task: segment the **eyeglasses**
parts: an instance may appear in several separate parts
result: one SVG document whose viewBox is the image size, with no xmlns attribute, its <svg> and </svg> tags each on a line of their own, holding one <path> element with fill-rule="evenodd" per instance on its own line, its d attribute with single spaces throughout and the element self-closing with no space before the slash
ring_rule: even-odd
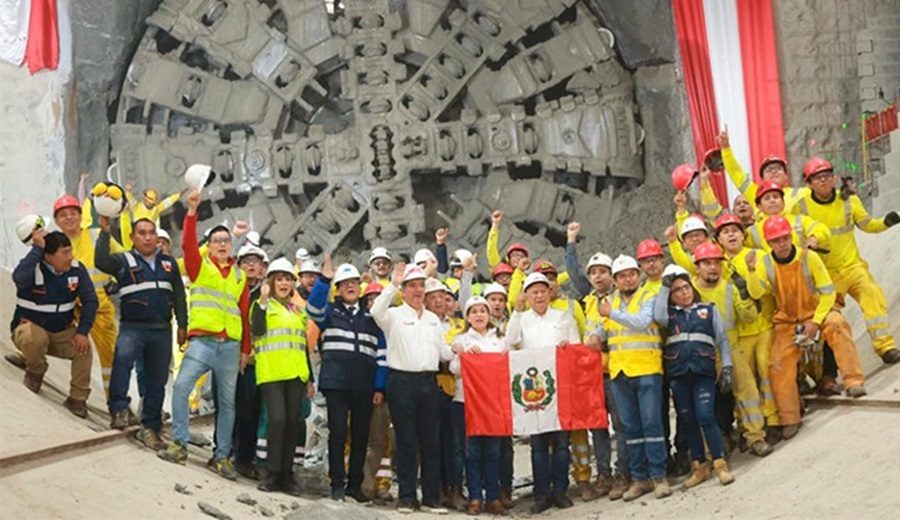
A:
<svg viewBox="0 0 900 520">
<path fill-rule="evenodd" d="M 816 182 L 829 180 L 834 177 L 834 172 L 822 172 L 809 177 L 808 180 L 810 182 Z"/>
<path fill-rule="evenodd" d="M 671 291 L 672 293 L 683 292 L 692 291 L 692 287 L 688 284 L 684 284 L 677 287 L 673 287 Z"/>
<path fill-rule="evenodd" d="M 209 240 L 210 244 L 221 244 L 230 243 L 231 239 L 227 237 L 223 237 L 225 238 L 214 238 Z"/>
</svg>

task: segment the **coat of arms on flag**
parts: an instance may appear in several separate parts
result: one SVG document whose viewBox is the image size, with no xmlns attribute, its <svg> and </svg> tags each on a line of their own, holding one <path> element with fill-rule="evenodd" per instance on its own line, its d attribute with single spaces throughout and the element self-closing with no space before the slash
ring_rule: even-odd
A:
<svg viewBox="0 0 900 520">
<path fill-rule="evenodd" d="M 542 376 L 536 367 L 529 367 L 524 374 L 516 374 L 513 379 L 512 384 L 512 395 L 516 403 L 524 408 L 526 412 L 541 410 L 545 409 L 547 405 L 551 403 L 556 392 L 555 387 L 555 380 L 549 370 L 544 370 Z"/>
</svg>

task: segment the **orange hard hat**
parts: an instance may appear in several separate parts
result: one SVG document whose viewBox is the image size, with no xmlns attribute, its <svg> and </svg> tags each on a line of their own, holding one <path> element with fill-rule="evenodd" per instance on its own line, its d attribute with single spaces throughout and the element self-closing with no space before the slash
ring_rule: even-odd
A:
<svg viewBox="0 0 900 520">
<path fill-rule="evenodd" d="M 728 225 L 738 225 L 743 231 L 743 224 L 739 217 L 730 212 L 725 212 L 719 216 L 715 222 L 715 230 L 718 232 L 722 228 Z"/>
<path fill-rule="evenodd" d="M 810 158 L 805 165 L 803 173 L 804 177 L 804 180 L 808 180 L 812 176 L 827 171 L 833 171 L 833 166 L 828 160 L 818 157 Z"/>
<path fill-rule="evenodd" d="M 702 260 L 713 259 L 724 259 L 724 255 L 720 247 L 715 243 L 711 241 L 707 241 L 698 245 L 693 251 L 694 263 L 698 263 Z"/>
<path fill-rule="evenodd" d="M 506 256 L 507 254 L 507 259 L 513 251 L 521 251 L 527 256 L 530 254 L 526 246 L 522 243 L 517 242 L 510 245 L 507 249 Z"/>
<path fill-rule="evenodd" d="M 685 191 L 694 179 L 699 173 L 693 165 L 689 164 L 682 164 L 674 169 L 672 172 L 672 183 L 674 188 L 678 191 Z"/>
<path fill-rule="evenodd" d="M 773 181 L 765 181 L 758 189 L 756 194 L 755 201 L 758 205 L 764 194 L 777 191 L 784 198 L 784 191 L 782 187 L 777 183 Z"/>
<path fill-rule="evenodd" d="M 363 293 L 363 297 L 380 294 L 384 288 L 377 282 L 374 281 L 367 284 L 365 291 Z"/>
<path fill-rule="evenodd" d="M 664 256 L 664 253 L 658 241 L 652 238 L 644 240 L 638 244 L 636 254 L 636 259 L 639 260 L 657 256 Z"/>
<path fill-rule="evenodd" d="M 81 205 L 76 197 L 68 194 L 64 194 L 57 199 L 54 204 L 53 208 L 53 212 L 54 218 L 58 211 L 65 208 L 72 207 L 77 208 L 81 213 Z"/>
<path fill-rule="evenodd" d="M 492 271 L 492 279 L 496 279 L 496 277 L 502 274 L 507 274 L 512 275 L 514 271 L 513 267 L 506 263 L 502 262 L 497 264 Z"/>
<path fill-rule="evenodd" d="M 787 169 L 787 165 L 786 161 L 783 157 L 773 154 L 768 156 L 764 159 L 760 165 L 758 170 L 760 178 L 763 178 L 763 172 L 769 165 L 774 163 L 781 164 L 782 168 Z"/>
<path fill-rule="evenodd" d="M 553 263 L 547 260 L 539 260 L 535 265 L 532 271 L 534 272 L 538 272 L 545 275 L 557 275 L 557 270 Z"/>
<path fill-rule="evenodd" d="M 773 215 L 768 217 L 763 226 L 763 233 L 766 240 L 770 241 L 792 234 L 792 228 L 790 223 L 783 215 Z"/>
</svg>

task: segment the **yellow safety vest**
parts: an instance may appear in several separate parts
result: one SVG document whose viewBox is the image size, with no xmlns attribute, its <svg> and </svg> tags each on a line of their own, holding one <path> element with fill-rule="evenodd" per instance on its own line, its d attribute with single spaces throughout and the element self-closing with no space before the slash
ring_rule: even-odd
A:
<svg viewBox="0 0 900 520">
<path fill-rule="evenodd" d="M 449 373 L 438 373 L 436 377 L 437 384 L 446 395 L 451 396 L 455 396 L 456 384 L 456 376 Z M 449 320 L 450 328 L 445 335 L 445 341 L 448 345 L 452 345 L 454 338 L 465 330 L 465 321 L 460 318 L 450 316 Z"/>
<path fill-rule="evenodd" d="M 662 354 L 662 339 L 658 325 L 654 322 L 645 330 L 634 330 L 626 327 L 609 318 L 603 318 L 604 328 L 607 334 L 607 341 L 609 349 L 609 361 L 610 377 L 615 378 L 620 372 L 624 372 L 627 377 L 636 377 L 663 373 Z M 642 289 L 638 289 L 626 306 L 625 312 L 636 314 L 649 299 L 653 298 L 652 294 Z M 623 301 L 619 291 L 615 291 L 611 303 L 613 309 L 620 309 Z"/>
<path fill-rule="evenodd" d="M 240 299 L 246 284 L 247 279 L 235 263 L 232 267 L 228 277 L 222 277 L 218 267 L 207 257 L 203 258 L 199 274 L 190 287 L 190 299 L 189 330 L 218 331 L 224 329 L 229 339 L 240 341 L 242 337 L 242 315 L 239 307 Z"/>
<path fill-rule="evenodd" d="M 309 370 L 306 352 L 307 342 L 306 338 L 307 318 L 305 310 L 301 308 L 298 312 L 291 310 L 276 300 L 269 298 L 266 310 L 266 335 L 254 339 L 254 350 L 256 377 L 257 384 L 280 381 L 292 380 L 298 378 L 303 382 L 309 381 Z M 259 306 L 258 301 L 253 304 Z"/>
</svg>

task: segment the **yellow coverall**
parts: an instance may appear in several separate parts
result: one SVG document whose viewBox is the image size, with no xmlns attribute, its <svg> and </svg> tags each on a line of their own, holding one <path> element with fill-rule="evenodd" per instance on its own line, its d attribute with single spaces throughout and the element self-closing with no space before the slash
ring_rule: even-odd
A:
<svg viewBox="0 0 900 520">
<path fill-rule="evenodd" d="M 722 157 L 726 172 L 733 183 L 744 196 L 756 211 L 757 207 L 755 200 L 759 185 L 754 182 L 753 177 L 747 174 L 742 168 L 736 158 L 732 149 L 730 147 L 721 149 Z M 810 190 L 807 187 L 795 188 L 788 186 L 783 187 L 786 213 L 792 212 L 794 204 L 806 193 Z"/>
<path fill-rule="evenodd" d="M 802 248 L 805 240 L 810 237 L 816 237 L 819 249 L 831 249 L 831 232 L 826 226 L 807 216 L 798 214 L 792 215 L 784 213 L 785 218 L 790 222 L 794 231 L 793 235 L 793 243 L 798 248 Z M 745 246 L 760 249 L 771 253 L 771 248 L 764 237 L 764 229 L 765 218 L 757 221 L 755 225 L 747 229 L 745 235 Z"/>
<path fill-rule="evenodd" d="M 864 381 L 861 365 L 848 322 L 835 309 L 836 297 L 833 283 L 822 260 L 816 253 L 798 248 L 791 259 L 785 263 L 778 262 L 771 253 L 763 256 L 764 276 L 752 276 L 748 282 L 763 284 L 761 288 L 754 288 L 751 293 L 761 290 L 775 296 L 774 331 L 770 363 L 770 375 L 779 416 L 782 426 L 800 424 L 800 400 L 797 382 L 797 366 L 803 352 L 794 342 L 795 327 L 810 320 L 819 326 L 821 336 L 832 349 L 846 389 L 863 385 Z"/>
<path fill-rule="evenodd" d="M 831 235 L 830 247 L 831 253 L 821 257 L 833 281 L 839 299 L 848 294 L 858 303 L 864 314 L 867 329 L 875 352 L 880 355 L 895 348 L 895 340 L 888 332 L 887 302 L 883 291 L 873 278 L 868 268 L 868 264 L 862 259 L 855 238 L 854 226 L 865 233 L 878 233 L 888 229 L 883 218 L 871 218 L 857 195 L 851 195 L 846 201 L 841 198 L 839 190 L 835 190 L 834 200 L 827 202 L 819 202 L 809 193 L 799 200 L 795 208 L 802 214 L 814 219 L 830 229 Z"/>
<path fill-rule="evenodd" d="M 492 227 L 489 232 L 486 243 L 486 254 L 490 268 L 492 269 L 504 260 L 499 251 L 499 230 L 495 229 Z M 558 285 L 562 286 L 570 282 L 570 275 L 566 272 L 559 272 L 557 278 Z M 512 266 L 513 268 L 517 268 L 517 266 Z"/>
<path fill-rule="evenodd" d="M 147 219 L 153 221 L 158 227 L 159 223 L 160 215 L 174 205 L 181 197 L 181 193 L 175 193 L 165 198 L 161 201 L 148 208 L 144 202 L 135 198 L 134 194 L 129 192 L 125 194 L 131 203 L 130 209 L 132 222 L 142 219 Z"/>
</svg>

